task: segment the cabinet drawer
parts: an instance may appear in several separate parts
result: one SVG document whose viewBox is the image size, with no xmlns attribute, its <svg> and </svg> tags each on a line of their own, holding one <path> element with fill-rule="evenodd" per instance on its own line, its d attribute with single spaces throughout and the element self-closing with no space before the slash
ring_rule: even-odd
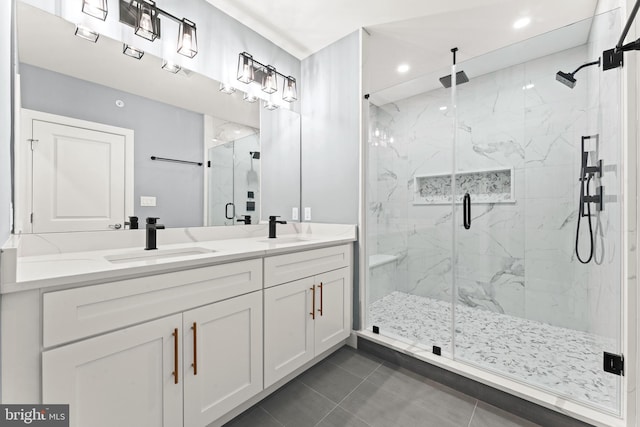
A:
<svg viewBox="0 0 640 427">
<path fill-rule="evenodd" d="M 258 290 L 262 288 L 262 261 L 258 259 L 209 267 L 131 279 L 104 284 L 47 293 L 43 297 L 43 346 L 47 347 L 116 329 L 136 323 Z"/>
<path fill-rule="evenodd" d="M 284 255 L 281 255 L 265 258 L 264 263 L 264 286 L 268 287 L 292 281 L 311 276 L 328 271 L 348 266 L 351 264 L 352 248 L 350 244 L 313 250 Z"/>
</svg>

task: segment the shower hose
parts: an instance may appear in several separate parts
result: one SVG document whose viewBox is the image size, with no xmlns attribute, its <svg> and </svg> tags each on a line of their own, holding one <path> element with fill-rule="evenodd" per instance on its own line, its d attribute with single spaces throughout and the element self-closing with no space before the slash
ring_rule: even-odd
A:
<svg viewBox="0 0 640 427">
<path fill-rule="evenodd" d="M 575 251 L 578 261 L 584 264 L 588 264 L 593 259 L 595 246 L 594 243 L 592 222 L 591 215 L 590 203 L 587 203 L 587 218 L 589 230 L 589 235 L 590 249 L 588 258 L 585 260 L 581 258 L 579 250 L 579 240 L 580 224 L 583 217 L 585 203 L 583 202 L 585 193 L 585 184 L 586 186 L 586 197 L 590 196 L 589 187 L 592 178 L 591 174 L 586 180 L 582 179 L 582 183 L 580 197 L 575 243 Z"/>
</svg>

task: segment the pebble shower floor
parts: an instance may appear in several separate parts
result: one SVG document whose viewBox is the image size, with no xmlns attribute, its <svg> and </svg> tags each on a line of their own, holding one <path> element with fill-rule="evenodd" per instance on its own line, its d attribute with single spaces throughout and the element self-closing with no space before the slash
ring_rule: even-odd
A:
<svg viewBox="0 0 640 427">
<path fill-rule="evenodd" d="M 618 377 L 603 371 L 603 351 L 615 348 L 615 341 L 600 336 L 494 312 L 456 305 L 456 359 L 473 363 L 534 385 L 540 386 L 553 392 L 588 404 L 615 410 Z M 441 346 L 444 355 L 451 346 L 451 303 L 396 291 L 369 305 L 369 324 L 378 326 L 382 335 L 418 344 L 430 349 L 432 345 Z"/>
</svg>

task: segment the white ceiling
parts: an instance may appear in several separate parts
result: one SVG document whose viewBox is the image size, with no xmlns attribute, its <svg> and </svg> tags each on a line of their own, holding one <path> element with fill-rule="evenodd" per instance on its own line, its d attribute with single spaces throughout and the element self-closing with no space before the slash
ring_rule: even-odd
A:
<svg viewBox="0 0 640 427">
<path fill-rule="evenodd" d="M 365 67 L 370 83 L 369 89 L 374 92 L 440 69 L 451 64 L 450 48 L 456 46 L 460 49 L 458 57 L 461 61 L 510 45 L 593 16 L 598 0 L 345 0 L 269 0 L 265 1 L 245 0 L 207 0 L 207 1 L 297 57 L 302 59 L 362 27 L 371 35 L 368 41 Z M 524 16 L 531 16 L 532 24 L 520 30 L 513 30 L 513 21 Z M 400 76 L 395 69 L 401 63 L 409 63 L 411 70 Z"/>
</svg>

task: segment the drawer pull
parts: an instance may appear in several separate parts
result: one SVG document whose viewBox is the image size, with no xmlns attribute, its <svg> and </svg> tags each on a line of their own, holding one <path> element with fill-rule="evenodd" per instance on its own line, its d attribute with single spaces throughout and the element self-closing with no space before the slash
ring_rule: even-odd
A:
<svg viewBox="0 0 640 427">
<path fill-rule="evenodd" d="M 178 358 L 179 345 L 178 340 L 178 330 L 179 329 L 175 328 L 173 333 L 174 339 L 174 370 L 173 374 L 174 378 L 174 384 L 178 384 L 179 380 L 178 368 L 179 370 L 178 363 L 179 363 Z"/>
<path fill-rule="evenodd" d="M 319 284 L 320 294 L 320 306 L 319 310 L 320 316 L 323 316 L 323 283 L 321 282 L 320 286 Z"/>
<path fill-rule="evenodd" d="M 311 316 L 314 321 L 315 319 L 315 290 L 316 286 L 314 284 L 312 288 L 309 289 L 312 291 L 312 309 L 310 313 Z"/>
<path fill-rule="evenodd" d="M 197 326 L 196 322 L 193 322 L 193 326 L 191 328 L 193 331 L 193 361 L 192 366 L 194 371 L 194 375 L 197 375 Z"/>
</svg>

